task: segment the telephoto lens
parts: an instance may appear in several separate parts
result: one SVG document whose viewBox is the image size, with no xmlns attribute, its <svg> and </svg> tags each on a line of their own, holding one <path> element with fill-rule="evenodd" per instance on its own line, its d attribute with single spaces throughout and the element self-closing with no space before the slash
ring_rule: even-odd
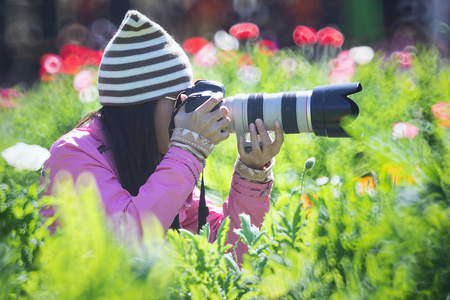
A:
<svg viewBox="0 0 450 300">
<path fill-rule="evenodd" d="M 347 96 L 362 91 L 362 85 L 358 82 L 334 84 L 314 87 L 312 91 L 302 91 L 270 93 L 239 94 L 224 98 L 221 104 L 228 108 L 231 124 L 225 129 L 242 136 L 249 132 L 249 125 L 259 118 L 263 121 L 268 131 L 274 130 L 274 122 L 278 120 L 286 134 L 299 133 L 313 133 L 317 136 L 338 137 L 350 137 L 342 127 L 342 120 L 349 117 L 356 118 L 359 114 L 359 106 Z M 225 93 L 225 87 L 220 82 L 205 80 L 198 80 L 194 86 L 188 88 L 186 92 L 187 96 L 186 111 L 191 112 L 207 100 L 215 92 Z"/>
</svg>

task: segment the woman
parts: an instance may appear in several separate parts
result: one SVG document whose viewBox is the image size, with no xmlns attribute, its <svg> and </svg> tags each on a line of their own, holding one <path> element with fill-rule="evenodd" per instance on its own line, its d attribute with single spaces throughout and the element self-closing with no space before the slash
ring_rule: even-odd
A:
<svg viewBox="0 0 450 300">
<path fill-rule="evenodd" d="M 166 231 L 177 217 L 182 228 L 197 232 L 198 209 L 200 192 L 196 187 L 206 159 L 216 145 L 230 136 L 225 129 L 230 123 L 226 106 L 210 111 L 222 100 L 223 94 L 217 93 L 191 113 L 187 113 L 182 105 L 175 117 L 175 128 L 170 139 L 168 129 L 174 107 L 174 97 L 192 84 L 192 73 L 188 58 L 178 44 L 158 25 L 136 11 L 129 11 L 118 31 L 106 48 L 99 70 L 99 99 L 103 107 L 86 118 L 73 130 L 56 141 L 50 149 L 51 156 L 44 166 L 51 181 L 46 194 L 52 193 L 54 181 L 60 171 L 69 172 L 75 180 L 81 174 L 87 172 L 94 174 L 106 214 L 111 217 L 117 228 L 124 225 L 128 232 L 135 230 L 140 237 L 143 227 L 155 216 Z M 228 243 L 234 244 L 238 239 L 232 229 L 240 226 L 239 213 L 250 214 L 253 224 L 260 226 L 269 207 L 269 199 L 273 178 L 271 170 L 274 162 L 273 157 L 278 153 L 283 142 L 283 133 L 280 124 L 276 122 L 276 139 L 272 141 L 260 119 L 250 126 L 251 132 L 252 152 L 245 153 L 243 140 L 238 141 L 239 156 L 236 163 L 229 196 L 220 209 L 208 200 L 209 213 L 207 219 L 211 228 L 211 240 L 215 239 L 217 231 L 223 219 L 229 215 L 231 222 Z M 237 248 L 238 257 L 246 248 L 241 243 Z M 51 210 L 43 213 L 52 214 Z"/>
</svg>

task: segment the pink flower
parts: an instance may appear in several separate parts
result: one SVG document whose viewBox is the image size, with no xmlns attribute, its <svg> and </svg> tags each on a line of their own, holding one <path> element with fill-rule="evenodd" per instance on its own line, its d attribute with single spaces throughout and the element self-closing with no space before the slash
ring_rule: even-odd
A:
<svg viewBox="0 0 450 300">
<path fill-rule="evenodd" d="M 405 68 L 410 68 L 412 64 L 413 60 L 413 56 L 409 53 L 404 51 L 399 51 L 401 52 L 394 52 L 392 55 L 397 63 L 398 63 L 400 67 Z"/>
<path fill-rule="evenodd" d="M 21 96 L 21 94 L 20 92 L 16 90 L 11 88 L 6 88 L 8 89 L 0 89 L 0 109 L 15 107 L 16 105 L 15 103 L 10 100 Z"/>
<path fill-rule="evenodd" d="M 194 55 L 194 63 L 203 67 L 209 68 L 217 64 L 218 62 L 218 57 L 217 50 L 215 47 L 212 43 L 208 43 Z"/>
<path fill-rule="evenodd" d="M 322 29 L 321 28 L 317 34 L 318 43 L 322 46 L 331 46 L 335 48 L 341 47 L 344 41 L 344 37 L 342 33 L 336 29 L 331 27 L 326 27 Z"/>
<path fill-rule="evenodd" d="M 230 35 L 238 39 L 243 40 L 241 39 L 250 40 L 255 40 L 259 35 L 259 30 L 258 26 L 252 23 L 246 22 L 242 23 L 238 23 L 231 27 L 229 31 Z"/>
<path fill-rule="evenodd" d="M 438 120 L 439 126 L 446 128 L 450 128 L 450 103 L 440 102 L 435 104 L 431 105 L 431 110 L 433 114 Z"/>
<path fill-rule="evenodd" d="M 401 122 L 393 124 L 393 135 L 394 139 L 409 138 L 414 138 L 419 132 L 419 128 L 418 128 L 410 123 Z"/>
<path fill-rule="evenodd" d="M 40 61 L 41 67 L 46 73 L 51 74 L 57 74 L 61 72 L 63 64 L 63 61 L 61 57 L 57 55 L 53 54 L 47 54 L 43 56 L 42 56 Z"/>
<path fill-rule="evenodd" d="M 74 78 L 73 83 L 74 89 L 78 92 L 79 92 L 84 88 L 88 87 L 94 84 L 94 80 L 95 76 L 94 72 L 89 70 L 83 70 L 78 73 Z"/>
<path fill-rule="evenodd" d="M 296 45 L 300 47 L 304 46 L 305 45 L 312 45 L 316 43 L 317 41 L 317 35 L 316 31 L 312 28 L 307 26 L 300 25 L 295 28 L 293 34 L 293 39 Z"/>
<path fill-rule="evenodd" d="M 340 52 L 336 58 L 331 60 L 329 64 L 330 71 L 327 76 L 330 83 L 343 83 L 350 82 L 355 72 L 356 68 L 356 64 L 352 58 L 351 58 L 349 50 L 345 50 Z"/>
<path fill-rule="evenodd" d="M 184 42 L 182 46 L 185 52 L 192 54 L 195 54 L 208 44 L 209 44 L 209 41 L 203 38 L 199 37 L 192 37 Z"/>
</svg>

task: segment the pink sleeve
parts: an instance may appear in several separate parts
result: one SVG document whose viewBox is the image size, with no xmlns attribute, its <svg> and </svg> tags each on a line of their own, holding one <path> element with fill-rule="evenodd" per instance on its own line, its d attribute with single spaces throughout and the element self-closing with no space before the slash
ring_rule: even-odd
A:
<svg viewBox="0 0 450 300">
<path fill-rule="evenodd" d="M 232 229 L 240 228 L 240 221 L 239 214 L 244 213 L 249 215 L 253 224 L 260 228 L 265 216 L 270 207 L 270 194 L 273 182 L 261 184 L 249 182 L 239 178 L 234 174 L 232 180 L 229 196 L 224 202 L 222 207 L 218 207 L 212 202 L 207 199 L 207 205 L 209 209 L 209 214 L 207 220 L 210 225 L 211 231 L 211 242 L 215 240 L 222 221 L 229 215 L 230 221 L 230 229 L 228 233 L 227 243 L 231 244 L 234 246 L 238 238 Z M 193 201 L 192 205 L 180 214 L 181 227 L 195 233 L 197 232 L 198 208 L 199 190 L 195 189 L 193 196 Z M 239 262 L 243 254 L 247 251 L 246 245 L 239 241 L 236 250 Z"/>
<path fill-rule="evenodd" d="M 51 157 L 45 164 L 45 169 L 50 169 L 49 178 L 51 182 L 47 192 L 52 192 L 52 185 L 57 173 L 62 170 L 68 171 L 75 179 L 81 174 L 87 172 L 94 175 L 106 213 L 111 217 L 117 228 L 119 222 L 123 222 L 123 217 L 129 215 L 136 223 L 126 226 L 137 230 L 139 235 L 142 234 L 142 225 L 149 218 L 156 215 L 165 230 L 169 228 L 173 220 L 182 208 L 192 200 L 191 195 L 202 170 L 202 166 L 194 156 L 183 150 L 176 148 L 171 148 L 155 171 L 140 189 L 138 195 L 133 197 L 122 187 L 110 166 L 94 146 L 83 145 L 83 150 L 73 144 L 63 143 L 51 148 Z"/>
</svg>

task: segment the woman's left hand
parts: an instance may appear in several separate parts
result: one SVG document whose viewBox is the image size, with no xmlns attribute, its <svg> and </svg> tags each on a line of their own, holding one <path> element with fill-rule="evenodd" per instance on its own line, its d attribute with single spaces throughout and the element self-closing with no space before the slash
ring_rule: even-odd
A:
<svg viewBox="0 0 450 300">
<path fill-rule="evenodd" d="M 244 148 L 244 138 L 240 137 L 238 141 L 238 150 L 241 162 L 251 168 L 258 170 L 263 170 L 268 163 L 272 160 L 272 158 L 278 154 L 284 141 L 284 137 L 283 130 L 279 121 L 275 121 L 274 125 L 275 129 L 275 141 L 270 137 L 264 124 L 261 119 L 257 119 L 254 124 L 250 124 L 249 128 L 252 148 L 251 152 L 247 153 Z M 260 144 L 261 141 L 262 147 Z"/>
</svg>

